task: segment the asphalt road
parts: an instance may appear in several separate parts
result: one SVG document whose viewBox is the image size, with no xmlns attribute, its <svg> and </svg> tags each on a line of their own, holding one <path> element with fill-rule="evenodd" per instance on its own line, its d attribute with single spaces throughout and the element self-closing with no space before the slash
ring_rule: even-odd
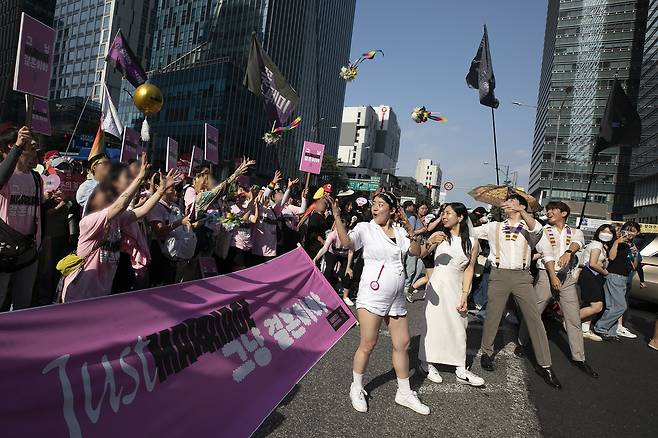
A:
<svg viewBox="0 0 658 438">
<path fill-rule="evenodd" d="M 365 388 L 368 393 L 369 413 L 363 414 L 352 410 L 348 394 L 351 377 L 351 359 L 358 342 L 358 327 L 353 328 L 306 376 L 267 419 L 256 433 L 256 437 L 291 437 L 404 436 L 430 437 L 441 436 L 476 437 L 577 437 L 581 436 L 612 437 L 632 437 L 655 436 L 658 426 L 657 403 L 658 389 L 658 353 L 645 346 L 653 330 L 655 308 L 631 310 L 627 326 L 640 333 L 640 338 L 615 344 L 585 341 L 588 359 L 602 377 L 593 379 L 570 365 L 566 335 L 556 323 L 547 323 L 555 371 L 565 387 L 560 391 L 549 387 L 534 372 L 529 359 L 518 359 L 513 354 L 514 327 L 504 323 L 497 337 L 496 371 L 492 373 L 480 370 L 479 357 L 474 357 L 479 347 L 482 325 L 475 321 L 469 323 L 468 336 L 469 359 L 473 361 L 472 371 L 486 379 L 484 388 L 474 388 L 455 383 L 454 372 L 448 368 L 440 370 L 445 382 L 439 384 L 432 383 L 421 374 L 412 372 L 411 383 L 421 398 L 433 410 L 429 416 L 421 416 L 394 403 L 396 384 L 390 361 L 391 350 L 390 339 L 384 325 L 364 379 Z M 412 339 L 410 355 L 412 368 L 416 367 L 419 335 L 422 325 L 423 302 L 417 302 L 408 307 Z"/>
</svg>

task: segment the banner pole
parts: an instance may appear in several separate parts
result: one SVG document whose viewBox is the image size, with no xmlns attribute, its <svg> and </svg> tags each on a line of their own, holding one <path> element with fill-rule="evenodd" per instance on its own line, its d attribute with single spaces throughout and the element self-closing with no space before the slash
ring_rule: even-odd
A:
<svg viewBox="0 0 658 438">
<path fill-rule="evenodd" d="M 73 139 L 85 110 L 91 95 L 88 95 L 86 99 L 81 112 L 74 127 L 74 129 L 71 135 L 69 142 L 65 151 L 67 154 L 72 143 Z"/>
<path fill-rule="evenodd" d="M 26 117 L 25 122 L 27 127 L 31 130 L 32 126 L 32 118 L 33 108 L 34 96 L 30 94 L 25 94 L 26 100 Z"/>
<path fill-rule="evenodd" d="M 495 158 L 496 181 L 497 185 L 500 185 L 499 176 L 499 170 L 498 155 L 497 146 L 496 131 L 495 116 L 494 109 L 492 106 L 491 111 L 492 118 L 493 134 L 493 139 Z"/>
<path fill-rule="evenodd" d="M 306 172 L 306 179 L 305 186 L 305 190 L 308 191 L 310 180 L 310 172 Z"/>
<path fill-rule="evenodd" d="M 593 159 L 592 168 L 590 173 L 589 180 L 582 207 L 578 225 L 576 229 L 580 229 L 582 224 L 585 217 L 585 212 L 592 183 L 594 176 L 595 169 L 598 159 L 598 152 L 594 152 Z"/>
</svg>

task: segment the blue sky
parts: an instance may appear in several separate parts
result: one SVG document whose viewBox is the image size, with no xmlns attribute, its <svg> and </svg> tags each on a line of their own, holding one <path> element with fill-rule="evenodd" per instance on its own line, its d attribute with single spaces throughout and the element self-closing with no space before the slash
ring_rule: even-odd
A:
<svg viewBox="0 0 658 438">
<path fill-rule="evenodd" d="M 474 204 L 467 192 L 476 185 L 495 182 L 494 158 L 490 109 L 479 104 L 477 91 L 467 88 L 465 78 L 482 36 L 483 24 L 487 23 L 497 84 L 495 92 L 502 105 L 496 110 L 497 135 L 500 166 L 509 165 L 511 171 L 519 171 L 518 184 L 527 188 L 535 118 L 535 109 L 511 105 L 512 100 L 536 105 L 541 64 L 546 13 L 546 0 L 358 0 L 352 42 L 351 60 L 366 50 L 382 49 L 386 55 L 360 65 L 358 78 L 347 85 L 345 106 L 389 104 L 397 114 L 402 132 L 397 175 L 414 175 L 417 158 L 430 158 L 439 162 L 443 171 L 443 182 L 452 181 L 456 188 L 448 194 L 448 200 Z M 416 125 L 409 116 L 413 108 L 422 105 L 448 118 L 448 123 L 429 122 Z"/>
</svg>

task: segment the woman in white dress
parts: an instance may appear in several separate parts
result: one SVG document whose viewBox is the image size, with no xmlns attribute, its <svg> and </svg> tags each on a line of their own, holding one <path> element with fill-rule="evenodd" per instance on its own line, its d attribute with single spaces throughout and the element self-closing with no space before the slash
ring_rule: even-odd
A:
<svg viewBox="0 0 658 438">
<path fill-rule="evenodd" d="M 442 378 L 433 363 L 456 366 L 456 382 L 476 386 L 483 386 L 484 380 L 466 369 L 467 298 L 470 291 L 474 270 L 479 250 L 478 240 L 474 238 L 467 208 L 462 203 L 449 203 L 442 214 L 442 223 L 445 230 L 434 233 L 421 251 L 422 255 L 435 249 L 435 266 L 426 291 L 426 328 L 420 339 L 419 357 L 421 362 L 421 370 L 426 373 L 431 381 L 441 384 Z"/>
<path fill-rule="evenodd" d="M 359 223 L 348 233 L 343 223 L 339 220 L 335 222 L 338 236 L 343 245 L 355 251 L 363 248 L 364 266 L 360 281 L 356 303 L 357 312 L 360 325 L 360 343 L 353 360 L 353 380 L 350 390 L 350 398 L 354 409 L 360 412 L 367 412 L 368 408 L 363 387 L 363 376 L 370 356 L 377 342 L 382 320 L 386 323 L 391 336 L 393 349 L 392 360 L 397 377 L 398 387 L 394 402 L 427 416 L 431 410 L 419 400 L 417 394 L 409 388 L 409 363 L 408 352 L 410 340 L 404 291 L 405 269 L 401 259 L 407 252 L 411 255 L 418 256 L 421 250 L 419 244 L 409 239 L 408 235 L 413 232 L 404 212 L 399 206 L 397 199 L 392 193 L 382 192 L 374 198 L 371 209 L 373 221 Z M 330 200 L 334 216 L 340 218 L 340 208 L 336 202 Z M 403 227 L 393 225 L 397 220 Z"/>
</svg>

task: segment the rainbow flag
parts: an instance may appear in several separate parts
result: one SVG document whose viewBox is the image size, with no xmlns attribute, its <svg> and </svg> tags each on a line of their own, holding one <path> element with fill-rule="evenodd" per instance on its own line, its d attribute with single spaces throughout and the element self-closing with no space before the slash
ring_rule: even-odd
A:
<svg viewBox="0 0 658 438">
<path fill-rule="evenodd" d="M 102 126 L 102 122 L 98 128 L 93 144 L 89 153 L 88 161 L 92 161 L 92 160 L 100 155 L 105 155 L 106 152 L 104 138 L 104 132 Z"/>
</svg>

